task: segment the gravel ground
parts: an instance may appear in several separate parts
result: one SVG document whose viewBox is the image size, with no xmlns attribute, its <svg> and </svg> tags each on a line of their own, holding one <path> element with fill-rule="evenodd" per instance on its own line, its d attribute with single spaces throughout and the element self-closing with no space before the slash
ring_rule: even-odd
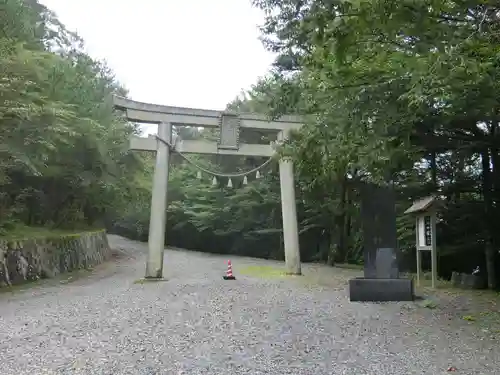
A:
<svg viewBox="0 0 500 375">
<path fill-rule="evenodd" d="M 268 279 L 239 275 L 238 268 L 255 264 L 274 264 L 266 261 L 232 257 L 237 281 L 223 281 L 221 277 L 225 271 L 224 258 L 194 252 L 166 251 L 166 282 L 135 283 L 143 275 L 145 245 L 110 235 L 110 243 L 132 256 L 86 278 L 63 285 L 41 287 L 18 293 L 0 295 L 0 375 L 43 374 L 253 374 L 329 374 L 376 375 L 445 374 L 448 367 L 455 366 L 458 374 L 500 375 L 500 350 L 497 342 L 476 336 L 470 327 L 459 327 L 409 303 L 366 304 L 348 302 L 346 288 L 329 288 L 303 283 L 301 278 Z M 305 273 L 318 273 L 318 266 L 304 266 Z"/>
</svg>

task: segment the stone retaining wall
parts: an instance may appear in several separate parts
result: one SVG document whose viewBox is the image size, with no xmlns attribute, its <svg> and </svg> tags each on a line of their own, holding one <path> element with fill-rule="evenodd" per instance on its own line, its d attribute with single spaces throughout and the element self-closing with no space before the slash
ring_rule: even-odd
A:
<svg viewBox="0 0 500 375">
<path fill-rule="evenodd" d="M 106 232 L 102 231 L 88 232 L 48 238 L 39 238 L 15 240 L 0 240 L 0 287 L 18 284 L 43 278 L 50 278 L 62 273 L 79 269 L 90 268 L 108 259 L 111 255 L 111 250 L 108 243 Z"/>
</svg>

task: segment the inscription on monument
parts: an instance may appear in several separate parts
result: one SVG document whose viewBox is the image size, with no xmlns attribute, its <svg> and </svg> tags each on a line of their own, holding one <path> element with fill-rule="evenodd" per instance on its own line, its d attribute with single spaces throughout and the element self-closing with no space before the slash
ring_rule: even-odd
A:
<svg viewBox="0 0 500 375">
<path fill-rule="evenodd" d="M 392 257 L 397 246 L 396 216 L 395 211 L 395 199 L 394 192 L 391 187 L 377 185 L 366 183 L 361 186 L 361 211 L 363 227 L 364 247 L 364 274 L 366 278 L 375 278 L 386 277 L 390 274 L 389 270 L 392 266 L 393 262 Z M 382 250 L 382 255 L 377 255 L 380 249 L 388 249 L 392 252 L 391 255 L 386 256 L 385 250 Z M 387 259 L 391 259 L 388 266 L 384 266 L 380 263 L 387 262 Z M 379 272 L 379 265 L 384 269 Z"/>
<path fill-rule="evenodd" d="M 232 114 L 223 114 L 220 119 L 220 130 L 218 146 L 219 149 L 239 149 L 239 138 L 240 120 L 238 115 Z"/>
</svg>

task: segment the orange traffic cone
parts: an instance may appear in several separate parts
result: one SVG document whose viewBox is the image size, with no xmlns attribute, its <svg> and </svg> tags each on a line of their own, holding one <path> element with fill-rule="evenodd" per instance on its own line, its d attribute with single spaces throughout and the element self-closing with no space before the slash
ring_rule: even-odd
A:
<svg viewBox="0 0 500 375">
<path fill-rule="evenodd" d="M 223 277 L 224 280 L 236 280 L 232 272 L 232 267 L 230 259 L 229 261 L 228 259 L 227 264 L 228 265 L 226 275 L 224 276 Z"/>
</svg>

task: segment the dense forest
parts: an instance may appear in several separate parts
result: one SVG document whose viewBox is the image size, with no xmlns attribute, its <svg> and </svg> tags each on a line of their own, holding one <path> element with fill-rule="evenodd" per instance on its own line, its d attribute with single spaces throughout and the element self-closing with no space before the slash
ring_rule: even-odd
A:
<svg viewBox="0 0 500 375">
<path fill-rule="evenodd" d="M 352 181 L 380 181 L 390 177 L 397 189 L 398 234 L 403 267 L 414 269 L 414 220 L 402 214 L 414 200 L 435 193 L 445 204 L 439 215 L 437 237 L 440 275 L 449 278 L 451 271 L 469 272 L 478 265 L 487 273 L 490 288 L 498 285 L 500 232 L 495 224 L 500 215 L 500 7 L 494 1 L 406 0 L 335 1 L 303 0 L 253 0 L 267 15 L 261 30 L 264 45 L 278 56 L 268 75 L 228 105 L 228 109 L 258 112 L 274 117 L 287 113 L 304 116 L 305 126 L 286 144 L 285 151 L 294 158 L 302 260 L 333 263 L 362 263 L 362 237 L 359 193 Z M 82 39 L 59 22 L 55 14 L 35 0 L 0 0 L 0 96 L 0 230 L 4 236 L 22 226 L 73 229 L 104 226 L 110 231 L 145 241 L 147 237 L 154 156 L 128 150 L 128 137 L 139 132 L 138 126 L 126 122 L 112 107 L 111 94 L 128 96 L 107 65 L 85 54 Z M 223 178 L 214 186 L 210 175 L 199 177 L 196 168 L 174 154 L 170 176 L 167 240 L 169 245 L 204 251 L 283 259 L 279 181 L 276 163 L 270 163 L 259 180 L 252 175 L 247 184 L 233 178 L 231 188 Z M 265 161 L 258 158 L 218 157 L 199 156 L 192 160 L 213 171 L 231 173 L 252 169 Z M 214 132 L 181 127 L 174 130 L 183 138 L 217 137 Z M 242 132 L 242 142 L 269 142 L 264 134 Z"/>
</svg>

